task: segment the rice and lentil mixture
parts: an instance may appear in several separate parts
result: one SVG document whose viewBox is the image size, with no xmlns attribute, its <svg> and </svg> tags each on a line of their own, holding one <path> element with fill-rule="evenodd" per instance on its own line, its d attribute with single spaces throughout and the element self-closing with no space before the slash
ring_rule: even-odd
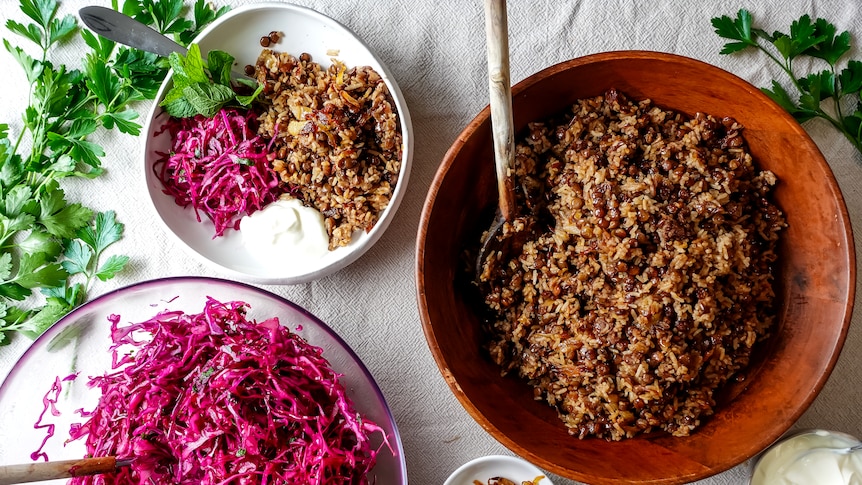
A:
<svg viewBox="0 0 862 485">
<path fill-rule="evenodd" d="M 273 166 L 288 192 L 322 213 L 330 240 L 330 249 L 348 245 L 355 230 L 370 231 L 388 204 L 395 188 L 401 168 L 402 138 L 397 110 L 386 85 L 378 73 L 368 66 L 349 68 L 337 60 L 326 70 L 305 53 L 298 57 L 264 48 L 256 63 L 255 76 L 264 87 L 262 97 L 267 106 L 260 115 L 260 134 L 272 139 Z"/>
<path fill-rule="evenodd" d="M 554 406 L 572 435 L 619 440 L 659 428 L 679 437 L 690 434 L 714 410 L 716 391 L 749 363 L 753 345 L 767 335 L 773 322 L 773 270 L 778 233 L 785 224 L 783 214 L 768 196 L 777 179 L 772 172 L 757 170 L 742 136 L 743 127 L 732 119 L 698 113 L 694 118 L 659 108 L 647 100 L 634 102 L 612 89 L 603 96 L 578 101 L 564 117 L 530 124 L 528 134 L 516 147 L 515 175 L 521 206 L 544 206 L 551 218 L 545 231 L 530 228 L 544 226 L 526 215 L 505 226 L 509 235 L 519 232 L 528 237 L 522 248 L 502 261 L 499 254 L 489 256 L 480 275 L 486 304 L 492 311 L 488 351 L 503 373 L 516 373 L 533 385 L 535 397 Z"/>
</svg>

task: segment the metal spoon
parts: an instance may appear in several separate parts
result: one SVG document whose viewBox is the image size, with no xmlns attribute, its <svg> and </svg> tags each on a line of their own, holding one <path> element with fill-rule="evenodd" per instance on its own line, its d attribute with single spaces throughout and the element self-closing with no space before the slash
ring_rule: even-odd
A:
<svg viewBox="0 0 862 485">
<path fill-rule="evenodd" d="M 513 220 L 516 215 L 516 205 L 512 177 L 512 170 L 514 155 L 514 135 L 510 78 L 507 17 L 505 0 L 485 0 L 484 3 L 491 120 L 498 192 L 498 210 L 481 248 L 476 263 L 476 276 L 477 282 L 488 255 L 500 250 L 504 242 L 503 234 L 504 224 Z"/>
<path fill-rule="evenodd" d="M 106 38 L 125 45 L 166 57 L 175 52 L 185 55 L 188 50 L 179 44 L 142 23 L 130 17 L 110 8 L 97 6 L 89 6 L 79 9 L 79 15 L 84 24 L 94 32 Z"/>
<path fill-rule="evenodd" d="M 810 473 L 813 469 L 809 468 L 808 458 L 815 454 L 826 453 L 830 455 L 846 455 L 862 449 L 862 445 L 856 437 L 842 432 L 819 429 L 801 429 L 787 435 L 777 441 L 754 459 L 748 484 L 768 484 L 791 473 Z"/>
<path fill-rule="evenodd" d="M 79 15 L 85 25 L 93 31 L 101 36 L 127 46 L 156 54 L 167 58 L 173 52 L 186 55 L 187 49 L 166 36 L 138 21 L 122 13 L 107 7 L 89 6 L 79 9 Z M 233 69 L 230 76 L 235 80 L 240 78 L 256 82 L 253 78 Z"/>
<path fill-rule="evenodd" d="M 118 459 L 114 457 L 99 457 L 74 460 L 0 466 L 0 485 L 6 485 L 56 479 L 60 479 L 116 472 L 119 468 L 129 466 L 133 459 Z"/>
<path fill-rule="evenodd" d="M 862 450 L 862 443 L 860 443 L 853 446 L 839 449 L 832 450 L 836 453 L 843 454 L 847 454 L 852 453 L 859 450 Z"/>
<path fill-rule="evenodd" d="M 825 451 L 836 454 L 842 455 L 849 454 L 862 449 L 862 443 L 857 443 L 856 445 L 839 448 L 826 447 L 822 446 L 816 447 L 811 448 L 799 454 L 797 461 L 805 457 L 814 453 Z"/>
</svg>

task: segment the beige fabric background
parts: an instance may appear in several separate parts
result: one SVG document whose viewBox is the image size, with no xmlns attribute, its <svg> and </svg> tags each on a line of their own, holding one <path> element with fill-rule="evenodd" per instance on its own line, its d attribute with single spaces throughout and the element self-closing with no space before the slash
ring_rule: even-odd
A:
<svg viewBox="0 0 862 485">
<path fill-rule="evenodd" d="M 387 64 L 407 98 L 415 130 L 415 155 L 409 190 L 391 226 L 375 247 L 351 266 L 323 280 L 303 285 L 266 288 L 298 303 L 332 326 L 355 349 L 374 375 L 392 408 L 402 435 L 411 482 L 420 485 L 440 485 L 453 470 L 466 461 L 485 454 L 509 453 L 469 417 L 442 380 L 425 342 L 416 307 L 414 275 L 414 238 L 426 192 L 445 151 L 465 125 L 488 103 L 481 1 L 453 0 L 297 0 L 345 24 L 367 42 Z M 722 41 L 713 33 L 709 18 L 747 7 L 766 30 L 788 30 L 791 21 L 804 13 L 827 18 L 862 41 L 862 11 L 855 0 L 768 0 L 693 2 L 689 0 L 626 1 L 622 0 L 509 0 L 509 12 L 512 82 L 560 61 L 587 54 L 618 49 L 644 49 L 671 52 L 703 60 L 733 72 L 760 87 L 782 74 L 758 55 L 718 56 Z M 126 236 L 113 250 L 132 256 L 130 268 L 117 279 L 96 286 L 92 296 L 141 280 L 174 275 L 219 275 L 193 261 L 152 221 L 146 195 L 138 189 L 141 177 L 139 140 L 123 135 L 109 135 L 96 140 L 106 147 L 106 175 L 94 181 L 67 185 L 70 196 L 100 210 L 114 209 L 126 227 Z M 858 304 L 845 348 L 827 386 L 797 425 L 835 429 L 862 436 L 862 375 L 858 363 L 862 355 Z M 827 158 L 844 193 L 854 225 L 862 228 L 862 158 L 842 137 L 823 123 L 813 122 L 804 125 Z M 9 122 L 17 133 L 27 91 L 22 72 L 5 50 L 0 50 L 0 67 L 4 85 L 0 92 L 0 122 Z M 0 350 L 0 380 L 29 344 L 21 337 Z M 743 465 L 699 483 L 711 485 L 747 483 L 747 467 Z M 54 62 L 79 66 L 81 41 L 63 48 Z M 1 0 L 0 19 L 24 20 L 14 0 Z M 110 5 L 109 0 L 64 0 L 61 11 L 72 14 L 86 4 Z M 241 5 L 241 0 L 212 0 L 217 4 Z M 138 106 L 141 113 L 150 109 L 147 103 Z M 557 484 L 572 483 L 555 477 Z M 2 37 L 11 38 L 4 27 Z"/>
</svg>

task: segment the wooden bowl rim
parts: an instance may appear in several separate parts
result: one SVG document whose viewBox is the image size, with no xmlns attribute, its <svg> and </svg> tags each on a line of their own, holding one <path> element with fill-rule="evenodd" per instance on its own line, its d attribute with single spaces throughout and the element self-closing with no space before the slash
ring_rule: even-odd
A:
<svg viewBox="0 0 862 485">
<path fill-rule="evenodd" d="M 842 295 L 845 303 L 840 333 L 836 337 L 836 344 L 824 370 L 813 384 L 811 392 L 797 404 L 797 409 L 792 413 L 785 429 L 766 434 L 761 442 L 745 451 L 735 463 L 728 463 L 723 467 L 704 468 L 703 472 L 681 477 L 642 481 L 636 483 L 669 484 L 685 483 L 709 477 L 727 470 L 756 455 L 785 433 L 810 406 L 825 385 L 835 366 L 845 343 L 855 301 L 856 275 L 856 255 L 852 227 L 845 200 L 830 166 L 811 137 L 793 117 L 759 89 L 734 74 L 706 62 L 675 54 L 641 50 L 620 50 L 592 54 L 560 62 L 529 76 L 512 87 L 512 97 L 516 98 L 535 84 L 566 70 L 590 64 L 612 61 L 643 60 L 694 65 L 722 76 L 722 81 L 732 82 L 740 88 L 749 91 L 759 102 L 777 112 L 794 132 L 808 141 L 819 156 L 811 163 L 817 163 L 826 177 L 825 183 L 835 200 L 846 242 L 847 273 L 848 289 L 846 295 Z M 447 151 L 432 181 L 422 209 L 417 234 L 416 257 L 416 288 L 421 323 L 427 344 L 444 379 L 460 403 L 475 421 L 498 441 L 512 451 L 557 474 L 578 480 L 588 480 L 597 478 L 576 470 L 553 463 L 531 452 L 512 440 L 481 413 L 469 397 L 461 388 L 451 371 L 438 342 L 428 311 L 425 288 L 425 254 L 427 229 L 440 187 L 460 151 L 479 126 L 488 121 L 491 109 L 487 105 L 464 128 Z"/>
</svg>

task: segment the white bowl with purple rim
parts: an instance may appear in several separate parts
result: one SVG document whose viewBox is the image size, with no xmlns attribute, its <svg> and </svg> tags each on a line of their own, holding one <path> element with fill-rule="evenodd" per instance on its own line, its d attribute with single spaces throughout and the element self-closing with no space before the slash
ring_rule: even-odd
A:
<svg viewBox="0 0 862 485">
<path fill-rule="evenodd" d="M 408 483 L 404 453 L 396 423 L 383 394 L 368 369 L 356 354 L 334 330 L 303 308 L 282 297 L 244 283 L 204 277 L 172 277 L 142 282 L 118 289 L 93 299 L 64 316 L 33 343 L 14 366 L 0 387 L 0 458 L 1 465 L 32 463 L 30 454 L 37 450 L 47 434 L 46 430 L 34 428 L 44 407 L 43 400 L 56 379 L 78 373 L 79 377 L 66 383 L 57 403 L 58 417 L 47 413 L 41 422 L 54 425 L 54 434 L 43 449 L 51 460 L 81 459 L 87 450 L 82 439 L 65 444 L 71 424 L 84 421 L 74 410 L 95 408 L 101 393 L 86 386 L 89 377 L 107 372 L 111 366 L 109 314 L 119 314 L 122 324 L 147 320 L 164 309 L 200 313 L 208 296 L 220 301 L 244 301 L 250 305 L 248 318 L 260 321 L 277 315 L 280 322 L 315 346 L 320 347 L 331 368 L 342 375 L 341 381 L 357 412 L 379 425 L 385 432 L 389 447 L 382 443 L 382 436 L 372 436 L 382 445 L 369 481 L 381 485 L 403 485 Z"/>
</svg>

